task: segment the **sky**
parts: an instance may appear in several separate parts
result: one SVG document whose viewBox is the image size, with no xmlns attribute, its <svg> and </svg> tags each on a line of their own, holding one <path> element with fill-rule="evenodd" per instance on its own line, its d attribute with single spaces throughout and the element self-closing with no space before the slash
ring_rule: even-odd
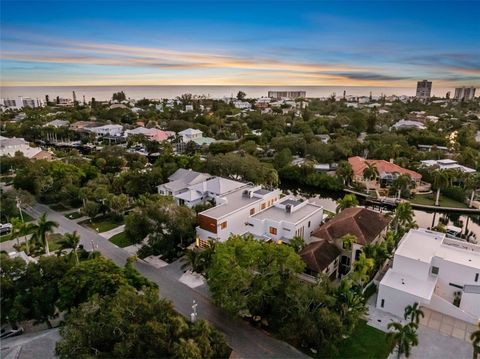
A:
<svg viewBox="0 0 480 359">
<path fill-rule="evenodd" d="M 2 86 L 141 85 L 186 85 L 365 86 L 414 87 L 417 80 L 428 79 L 443 87 L 480 84 L 480 2 L 444 1 L 261 1 L 75 1 L 11 1 L 1 0 L 0 64 Z"/>
</svg>

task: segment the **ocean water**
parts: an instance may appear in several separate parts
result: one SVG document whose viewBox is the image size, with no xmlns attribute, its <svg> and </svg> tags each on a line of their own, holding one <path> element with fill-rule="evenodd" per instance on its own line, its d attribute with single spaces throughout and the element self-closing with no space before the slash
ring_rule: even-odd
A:
<svg viewBox="0 0 480 359">
<path fill-rule="evenodd" d="M 234 96 L 240 91 L 246 92 L 247 97 L 256 98 L 266 96 L 269 90 L 305 90 L 308 97 L 327 97 L 335 93 L 337 97 L 342 97 L 345 90 L 347 95 L 357 96 L 361 95 L 368 96 L 371 91 L 373 96 L 390 95 L 404 95 L 411 96 L 415 94 L 415 88 L 381 87 L 339 86 L 225 86 L 1 86 L 0 91 L 0 98 L 15 98 L 19 96 L 44 99 L 46 94 L 52 99 L 58 96 L 65 98 L 72 98 L 72 92 L 75 91 L 78 100 L 82 101 L 84 95 L 88 102 L 93 97 L 97 100 L 109 100 L 114 92 L 124 91 L 128 98 L 137 99 L 147 98 L 151 99 L 174 98 L 186 93 L 199 96 L 205 96 L 209 98 L 218 98 Z M 444 97 L 447 91 L 451 91 L 455 89 L 441 88 L 434 88 L 432 91 L 434 95 Z"/>
</svg>

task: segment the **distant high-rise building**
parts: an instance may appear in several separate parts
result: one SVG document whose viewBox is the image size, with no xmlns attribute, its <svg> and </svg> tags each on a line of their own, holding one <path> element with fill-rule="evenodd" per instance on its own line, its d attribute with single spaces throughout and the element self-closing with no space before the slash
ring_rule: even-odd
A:
<svg viewBox="0 0 480 359">
<path fill-rule="evenodd" d="M 268 91 L 268 96 L 269 98 L 280 99 L 286 98 L 287 99 L 306 98 L 306 91 Z"/>
<path fill-rule="evenodd" d="M 416 98 L 421 99 L 429 99 L 431 96 L 432 82 L 430 81 L 425 80 L 417 82 Z"/>
<path fill-rule="evenodd" d="M 472 87 L 463 87 L 459 88 L 456 88 L 455 91 L 454 99 L 462 101 L 468 101 L 473 100 L 475 96 L 476 88 Z"/>
<path fill-rule="evenodd" d="M 7 108 L 13 108 L 20 109 L 26 107 L 34 108 L 43 106 L 43 102 L 37 98 L 35 99 L 20 96 L 16 99 L 8 99 L 10 98 L 0 100 L 0 105 L 2 105 Z"/>
</svg>

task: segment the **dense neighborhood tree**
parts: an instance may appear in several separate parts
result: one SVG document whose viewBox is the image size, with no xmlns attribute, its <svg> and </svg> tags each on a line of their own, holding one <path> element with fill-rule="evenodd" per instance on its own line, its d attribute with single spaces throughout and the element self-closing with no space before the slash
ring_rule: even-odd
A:
<svg viewBox="0 0 480 359">
<path fill-rule="evenodd" d="M 177 205 L 172 198 L 158 195 L 152 195 L 148 196 L 142 196 L 137 202 L 137 206 L 134 210 L 130 212 L 126 220 L 125 233 L 132 242 L 136 243 L 140 243 L 148 236 L 148 244 L 139 254 L 141 257 L 143 253 L 154 254 L 162 254 L 167 258 L 172 258 L 176 256 L 177 246 L 182 246 L 190 244 L 194 238 L 194 228 L 195 220 L 193 211 L 187 207 Z"/>
<path fill-rule="evenodd" d="M 207 278 L 214 302 L 222 306 L 229 313 L 233 315 L 248 315 L 264 317 L 269 315 L 273 299 L 291 277 L 302 272 L 304 264 L 292 248 L 271 243 L 265 243 L 248 238 L 233 235 L 226 243 L 217 243 L 211 264 L 207 271 Z"/>
<path fill-rule="evenodd" d="M 124 287 L 111 297 L 102 297 L 95 296 L 88 302 L 73 310 L 66 320 L 65 326 L 60 331 L 62 338 L 57 344 L 56 353 L 61 358 L 86 357 L 134 358 L 140 357 L 145 358 L 173 357 L 180 358 L 229 358 L 230 350 L 223 339 L 222 335 L 204 321 L 199 320 L 194 323 L 187 323 L 185 319 L 175 312 L 170 302 L 158 298 L 158 293 L 154 290 L 147 290 L 141 295 L 130 288 Z"/>
<path fill-rule="evenodd" d="M 65 273 L 59 284 L 60 297 L 59 300 L 59 307 L 63 309 L 67 309 L 78 306 L 80 304 L 87 301 L 96 294 L 101 296 L 114 294 L 120 287 L 128 285 L 128 281 L 125 276 L 122 269 L 114 264 L 112 261 L 103 257 L 97 258 L 82 262 Z"/>
</svg>

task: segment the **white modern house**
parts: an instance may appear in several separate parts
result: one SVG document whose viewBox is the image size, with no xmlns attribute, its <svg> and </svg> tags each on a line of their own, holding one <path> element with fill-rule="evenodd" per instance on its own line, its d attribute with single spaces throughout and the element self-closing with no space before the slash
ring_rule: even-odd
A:
<svg viewBox="0 0 480 359">
<path fill-rule="evenodd" d="M 87 129 L 91 132 L 94 133 L 98 136 L 104 136 L 117 137 L 122 135 L 123 133 L 123 126 L 121 125 L 113 124 L 109 124 L 107 125 L 100 126 L 96 127 L 94 127 Z"/>
<path fill-rule="evenodd" d="M 174 197 L 177 203 L 191 208 L 199 204 L 204 203 L 208 200 L 212 200 L 229 192 L 245 186 L 244 183 L 220 177 L 212 176 L 208 174 L 185 169 L 179 169 L 168 178 L 170 182 L 158 186 L 158 193 L 164 195 L 170 195 Z"/>
<path fill-rule="evenodd" d="M 448 169 L 457 169 L 465 173 L 472 173 L 476 172 L 476 170 L 459 164 L 457 161 L 450 159 L 442 159 L 440 160 L 425 160 L 421 161 L 422 165 L 426 166 L 427 167 L 436 167 L 441 170 Z"/>
<path fill-rule="evenodd" d="M 57 119 L 55 119 L 45 124 L 44 127 L 49 127 L 58 128 L 67 127 L 70 125 L 69 121 Z"/>
<path fill-rule="evenodd" d="M 246 101 L 242 101 L 238 100 L 233 102 L 234 107 L 238 109 L 251 109 L 252 107 L 251 103 L 250 103 Z"/>
<path fill-rule="evenodd" d="M 38 147 L 31 147 L 29 143 L 22 138 L 15 138 L 17 137 L 9 138 L 0 136 L 0 156 L 6 156 L 13 157 L 18 152 L 22 153 L 26 157 L 30 159 L 50 159 L 52 156 L 51 152 L 45 151 Z"/>
<path fill-rule="evenodd" d="M 426 127 L 422 122 L 402 119 L 396 123 L 391 127 L 395 129 L 396 130 L 408 130 L 413 129 L 422 130 L 426 129 Z"/>
<path fill-rule="evenodd" d="M 185 143 L 186 143 L 193 140 L 198 139 L 203 137 L 203 132 L 197 129 L 188 128 L 188 129 L 182 131 L 177 134 L 182 137 L 182 141 Z"/>
<path fill-rule="evenodd" d="M 288 242 L 295 237 L 300 237 L 307 241 L 315 230 L 319 228 L 323 220 L 323 207 L 319 205 L 306 201 L 301 202 L 293 198 L 286 197 L 280 200 L 270 207 L 253 215 L 245 222 L 246 230 L 255 236 L 268 240 Z"/>
<path fill-rule="evenodd" d="M 281 191 L 279 189 L 271 190 L 264 189 L 260 186 L 246 185 L 223 195 L 215 198 L 215 206 L 198 214 L 197 218 L 199 225 L 196 230 L 197 234 L 197 244 L 201 246 L 210 239 L 223 242 L 227 240 L 231 234 L 243 235 L 249 233 L 251 227 L 245 224 L 251 217 L 257 213 L 273 206 L 279 200 Z"/>
<path fill-rule="evenodd" d="M 423 229 L 411 229 L 401 240 L 394 256 L 393 266 L 387 272 L 379 284 L 376 307 L 398 316 L 403 317 L 405 307 L 417 302 L 422 306 L 476 325 L 480 320 L 480 246 L 446 237 L 446 234 Z"/>
</svg>

